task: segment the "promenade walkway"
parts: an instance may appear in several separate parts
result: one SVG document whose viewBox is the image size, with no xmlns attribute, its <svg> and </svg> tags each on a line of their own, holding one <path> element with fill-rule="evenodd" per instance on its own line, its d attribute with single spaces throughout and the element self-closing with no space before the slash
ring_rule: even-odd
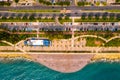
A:
<svg viewBox="0 0 120 80">
<path fill-rule="evenodd" d="M 85 52 L 89 52 L 93 53 L 93 52 L 97 53 L 97 52 L 112 51 L 116 51 L 120 52 L 120 47 L 87 47 L 86 44 L 86 40 L 83 38 L 90 37 L 99 38 L 107 43 L 112 40 L 117 39 L 115 38 L 120 38 L 120 36 L 116 36 L 109 39 L 106 39 L 102 37 L 94 35 L 80 35 L 82 36 L 73 37 L 74 39 L 66 39 L 56 40 L 52 40 L 52 44 L 48 47 L 38 46 L 24 46 L 24 40 L 22 40 L 19 42 L 15 44 L 13 44 L 9 42 L 5 41 L 0 41 L 10 45 L 12 48 L 9 48 L 15 50 L 15 49 L 18 50 L 22 51 L 24 53 L 31 51 L 47 51 L 45 52 L 50 51 L 57 51 L 61 52 L 62 50 L 62 52 L 67 51 L 72 51 Z M 6 49 L 4 46 L 4 49 L 1 48 L 0 50 L 4 50 L 8 50 L 7 46 Z M 70 43 L 74 40 L 74 45 L 73 45 Z M 14 46 L 14 49 L 13 48 Z"/>
<path fill-rule="evenodd" d="M 8 44 L 18 50 L 23 51 L 21 52 L 25 53 L 27 52 L 23 49 L 9 42 L 5 41 L 0 41 L 7 44 Z"/>
</svg>

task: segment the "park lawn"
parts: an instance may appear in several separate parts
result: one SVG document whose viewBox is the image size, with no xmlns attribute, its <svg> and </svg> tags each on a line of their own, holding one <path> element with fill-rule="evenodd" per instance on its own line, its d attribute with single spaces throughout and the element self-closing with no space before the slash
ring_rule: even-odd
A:
<svg viewBox="0 0 120 80">
<path fill-rule="evenodd" d="M 117 39 L 114 39 L 105 44 L 105 47 L 120 47 L 120 38 L 115 38 Z"/>
<path fill-rule="evenodd" d="M 0 41 L 0 46 L 9 46 L 11 45 L 1 42 Z"/>
<path fill-rule="evenodd" d="M 65 22 L 72 22 L 72 19 L 63 19 L 58 21 L 62 24 Z"/>
<path fill-rule="evenodd" d="M 120 13 L 120 10 L 116 9 L 112 10 L 106 10 L 104 11 L 111 12 L 115 12 Z"/>
<path fill-rule="evenodd" d="M 113 19 L 115 20 L 107 19 L 106 20 L 100 19 L 97 20 L 94 18 L 90 19 L 83 19 L 85 20 L 81 19 L 75 19 L 75 22 L 118 22 L 118 20 Z"/>
<path fill-rule="evenodd" d="M 48 31 L 46 32 L 44 33 L 46 34 L 40 34 L 39 37 L 43 37 L 48 38 L 51 40 L 56 39 L 67 39 L 71 38 L 71 35 L 69 34 L 64 34 L 64 32 L 62 31 L 58 31 L 54 32 L 52 31 Z"/>
<path fill-rule="evenodd" d="M 87 37 L 86 40 L 86 46 L 93 47 L 99 47 L 104 45 L 102 44 L 106 43 L 102 40 L 98 38 L 93 38 Z"/>
<path fill-rule="evenodd" d="M 102 37 L 106 39 L 110 39 L 110 38 L 118 35 L 120 33 L 116 34 L 118 33 L 114 34 L 114 32 L 106 31 L 106 33 L 102 34 L 101 35 L 100 33 L 96 35 Z"/>
<path fill-rule="evenodd" d="M 10 34 L 6 32 L 0 32 L 0 40 L 4 40 L 12 43 L 15 44 L 20 41 L 23 40 L 24 40 L 31 37 L 35 37 L 38 35 L 34 34 L 18 34 L 20 35 L 16 34 Z M 51 34 L 54 32 L 52 31 L 47 31 L 49 32 L 45 32 L 45 34 L 40 34 L 39 37 L 47 38 L 51 40 L 56 39 L 67 39 L 71 38 L 71 35 L 69 34 L 63 34 L 63 32 L 61 31 L 54 33 L 56 34 Z"/>
<path fill-rule="evenodd" d="M 53 19 L 36 19 L 32 20 L 26 19 L 27 20 L 19 19 L 5 19 L 7 20 L 3 19 L 5 20 L 1 19 L 0 18 L 0 22 L 36 22 L 36 20 L 38 20 L 42 22 L 55 22 L 55 20 Z"/>
</svg>

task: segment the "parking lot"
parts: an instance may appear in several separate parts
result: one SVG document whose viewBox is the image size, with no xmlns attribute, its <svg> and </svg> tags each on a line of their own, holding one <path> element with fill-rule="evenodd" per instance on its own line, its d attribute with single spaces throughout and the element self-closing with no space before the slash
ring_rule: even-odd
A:
<svg viewBox="0 0 120 80">
<path fill-rule="evenodd" d="M 77 23 L 76 25 L 72 26 L 71 23 L 67 22 L 62 25 L 63 26 L 56 24 L 58 23 L 52 22 L 47 23 L 45 22 L 38 22 L 40 23 L 32 22 L 19 22 L 15 23 L 9 22 L 5 22 L 7 23 L 1 23 L 0 27 L 4 29 L 6 29 L 10 31 L 23 31 L 28 32 L 35 31 L 39 29 L 39 31 L 71 31 L 71 30 L 73 27 L 75 31 L 119 31 L 120 29 L 120 23 L 118 22 L 102 22 L 96 23 L 98 22 L 94 23 L 96 22 L 85 22 Z"/>
</svg>

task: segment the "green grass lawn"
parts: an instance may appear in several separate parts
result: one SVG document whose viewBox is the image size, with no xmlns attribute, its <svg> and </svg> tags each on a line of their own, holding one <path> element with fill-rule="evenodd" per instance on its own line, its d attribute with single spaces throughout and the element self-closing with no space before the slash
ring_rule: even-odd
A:
<svg viewBox="0 0 120 80">
<path fill-rule="evenodd" d="M 5 43 L 1 42 L 0 42 L 0 46 L 11 46 Z"/>
<path fill-rule="evenodd" d="M 75 22 L 118 22 L 118 20 L 114 19 L 115 20 L 107 19 L 106 20 L 100 19 L 97 20 L 93 18 L 91 19 L 83 19 L 85 20 L 81 19 L 75 19 Z"/>
<path fill-rule="evenodd" d="M 46 31 L 48 32 L 44 32 L 46 33 L 38 36 L 42 37 L 46 37 L 52 40 L 55 39 L 67 39 L 71 38 L 71 35 L 69 34 L 64 34 L 64 32 L 60 31 L 56 32 L 58 31 L 55 32 L 51 31 Z"/>
<path fill-rule="evenodd" d="M 107 47 L 111 47 L 109 46 L 114 47 L 120 47 L 120 38 L 115 38 L 117 39 L 112 40 L 104 45 Z"/>
<path fill-rule="evenodd" d="M 72 19 L 63 19 L 58 21 L 62 24 L 65 22 L 72 22 Z"/>
<path fill-rule="evenodd" d="M 93 38 L 87 37 L 86 40 L 86 46 L 95 47 L 99 46 L 97 47 L 102 46 L 103 46 L 104 42 L 104 41 L 98 38 Z"/>
<path fill-rule="evenodd" d="M 111 12 L 116 12 L 120 13 L 120 10 L 114 9 L 116 10 L 106 10 L 104 11 Z"/>
<path fill-rule="evenodd" d="M 55 22 L 55 20 L 53 19 L 36 19 L 32 20 L 26 19 L 27 20 L 19 19 L 5 19 L 7 20 L 0 19 L 0 22 L 36 22 L 38 20 L 41 22 Z"/>
<path fill-rule="evenodd" d="M 37 35 L 35 34 L 18 34 L 20 35 L 16 34 L 11 34 L 4 32 L 0 32 L 0 40 L 5 40 L 14 44 L 22 40 L 26 40 L 24 39 L 32 37 L 37 37 Z M 54 34 L 53 35 L 53 31 L 47 31 L 49 32 L 45 32 L 45 34 L 40 34 L 39 37 L 42 37 L 47 38 L 51 40 L 56 39 L 67 39 L 71 38 L 71 35 L 67 34 L 63 34 L 63 32 L 57 32 Z M 2 44 L 1 43 L 1 45 L 2 45 Z"/>
</svg>

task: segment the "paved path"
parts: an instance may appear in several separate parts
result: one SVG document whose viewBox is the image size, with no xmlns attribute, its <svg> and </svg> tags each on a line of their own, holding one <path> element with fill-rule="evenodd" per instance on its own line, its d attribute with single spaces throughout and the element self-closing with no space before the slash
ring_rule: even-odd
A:
<svg viewBox="0 0 120 80">
<path fill-rule="evenodd" d="M 70 44 L 71 46 L 71 40 L 72 40 L 74 39 L 66 39 L 64 40 L 56 41 L 52 42 L 53 44 L 49 47 L 36 47 L 24 46 L 24 40 L 22 40 L 19 42 L 15 44 L 13 44 L 9 42 L 5 41 L 0 41 L 6 43 L 18 50 L 23 51 L 21 52 L 28 53 L 25 51 L 30 51 L 31 50 L 36 51 L 40 50 L 38 51 L 45 51 L 43 50 L 48 51 L 92 51 L 90 52 L 95 51 L 97 54 L 97 52 L 102 51 L 111 51 L 109 50 L 114 51 L 120 51 L 118 49 L 120 48 L 116 47 L 111 47 L 113 48 L 107 47 L 85 47 L 84 45 L 84 47 L 77 44 L 82 44 L 80 43 L 75 44 L 77 43 L 74 44 L 76 45 L 71 47 Z M 107 43 L 112 40 L 117 39 L 115 38 L 120 38 L 120 36 L 116 36 L 109 39 L 108 40 L 102 37 L 94 35 L 80 35 L 82 36 L 75 37 L 74 40 L 76 40 L 79 38 L 90 37 L 100 38 L 101 39 Z"/>
<path fill-rule="evenodd" d="M 0 41 L 2 42 L 10 45 L 11 46 L 15 47 L 15 49 L 17 49 L 23 52 L 23 53 L 27 53 L 25 50 L 17 46 L 16 46 L 13 44 L 7 41 Z"/>
<path fill-rule="evenodd" d="M 90 37 L 99 38 L 104 41 L 106 42 L 108 41 L 104 38 L 99 36 L 93 35 L 80 35 L 82 36 L 75 37 L 74 40 L 80 38 Z"/>
<path fill-rule="evenodd" d="M 82 36 L 78 36 L 73 39 L 75 40 L 79 38 L 91 37 L 98 38 L 106 42 L 107 43 L 111 41 L 112 40 L 117 39 L 115 38 L 120 38 L 120 36 L 116 36 L 109 38 L 111 39 L 106 39 L 100 36 L 92 35 L 80 35 Z"/>
</svg>

